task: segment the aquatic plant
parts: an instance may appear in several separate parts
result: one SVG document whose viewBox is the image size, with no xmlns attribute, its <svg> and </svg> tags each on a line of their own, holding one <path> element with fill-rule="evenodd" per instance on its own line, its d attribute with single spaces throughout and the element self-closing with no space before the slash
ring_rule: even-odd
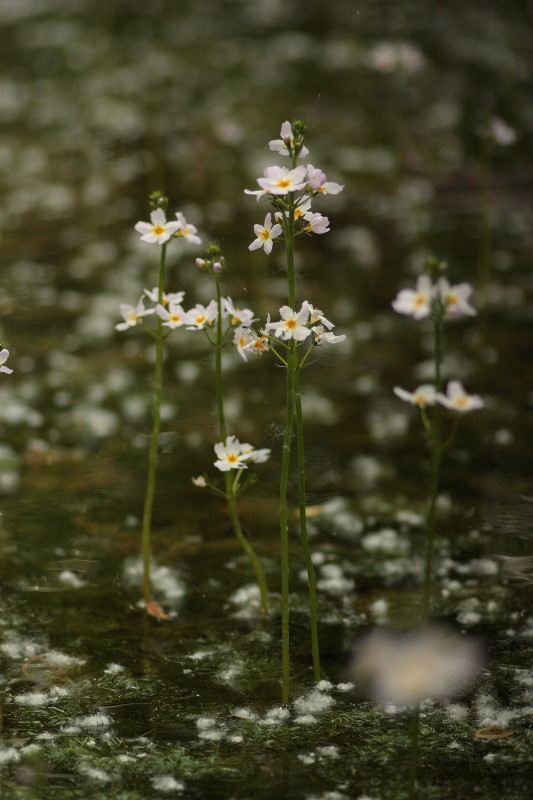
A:
<svg viewBox="0 0 533 800">
<path fill-rule="evenodd" d="M 185 314 L 181 306 L 185 293 L 181 291 L 176 293 L 166 293 L 166 261 L 168 244 L 174 240 L 180 240 L 197 245 L 201 243 L 195 226 L 187 222 L 181 211 L 176 213 L 176 221 L 167 221 L 166 214 L 169 200 L 159 192 L 154 192 L 150 197 L 151 214 L 149 223 L 141 221 L 135 224 L 135 230 L 140 233 L 142 241 L 161 246 L 157 286 L 150 290 L 145 289 L 143 295 L 135 306 L 124 304 L 119 307 L 124 321 L 115 326 L 117 330 L 124 331 L 139 325 L 155 340 L 155 354 L 153 396 L 153 422 L 149 448 L 147 479 L 142 521 L 143 594 L 145 607 L 148 613 L 161 613 L 152 598 L 150 572 L 152 515 L 155 490 L 158 447 L 161 423 L 161 416 L 163 357 L 163 344 L 170 333 L 185 323 Z M 154 316 L 156 321 L 155 330 L 147 325 L 145 319 L 149 316 Z M 144 308 L 145 297 L 153 303 L 156 307 Z"/>
<path fill-rule="evenodd" d="M 300 373 L 314 347 L 327 342 L 332 343 L 343 341 L 345 337 L 332 335 L 333 324 L 307 301 L 302 302 L 300 310 L 296 310 L 296 274 L 294 257 L 296 237 L 306 234 L 323 234 L 329 231 L 329 219 L 311 209 L 311 202 L 320 195 L 338 194 L 343 188 L 340 184 L 327 180 L 325 173 L 311 164 L 304 165 L 297 163 L 310 153 L 305 145 L 305 125 L 300 121 L 292 122 L 286 121 L 281 125 L 280 138 L 268 142 L 271 151 L 290 158 L 290 168 L 275 165 L 266 168 L 262 177 L 257 179 L 260 190 L 244 190 L 248 194 L 268 198 L 273 209 L 275 224 L 268 212 L 263 225 L 255 224 L 254 229 L 256 237 L 249 246 L 250 251 L 262 248 L 269 255 L 276 239 L 282 239 L 285 245 L 288 285 L 288 304 L 280 308 L 280 321 L 272 322 L 268 319 L 262 332 L 269 338 L 271 352 L 286 369 L 287 381 L 286 412 L 280 480 L 281 597 L 282 621 L 282 701 L 285 705 L 289 699 L 290 673 L 289 650 L 289 548 L 288 525 L 288 486 L 293 432 L 296 427 L 299 519 L 300 535 L 307 573 L 309 597 L 311 643 L 314 676 L 317 681 L 321 675 L 319 646 L 315 573 L 308 541 L 306 513 L 306 483 L 303 416 L 300 395 Z"/>
<path fill-rule="evenodd" d="M 228 435 L 224 399 L 222 364 L 222 349 L 230 336 L 242 356 L 246 360 L 245 351 L 255 345 L 254 352 L 259 355 L 264 349 L 258 348 L 257 344 L 261 337 L 255 337 L 248 332 L 254 319 L 253 310 L 237 308 L 230 297 L 223 298 L 221 290 L 221 275 L 226 264 L 218 245 L 210 245 L 205 259 L 199 258 L 195 262 L 213 278 L 216 291 L 216 299 L 209 304 L 210 311 L 202 314 L 207 318 L 200 324 L 187 325 L 188 330 L 203 330 L 206 337 L 215 350 L 215 382 L 219 437 L 221 441 L 214 445 L 216 459 L 213 465 L 224 474 L 224 490 L 211 482 L 205 474 L 192 479 L 197 487 L 209 487 L 213 492 L 226 500 L 235 535 L 246 554 L 254 570 L 260 593 L 261 612 L 265 615 L 268 611 L 268 592 L 264 571 L 252 545 L 243 531 L 238 510 L 237 499 L 253 479 L 248 470 L 249 464 L 265 462 L 271 456 L 268 448 L 258 449 L 247 443 L 241 443 L 235 435 Z M 242 481 L 246 469 L 247 480 Z M 189 311 L 190 321 L 195 316 Z"/>
<path fill-rule="evenodd" d="M 397 313 L 413 317 L 416 321 L 429 318 L 433 321 L 433 349 L 434 383 L 421 385 L 412 392 L 397 386 L 392 390 L 402 400 L 418 407 L 424 429 L 426 441 L 430 452 L 431 465 L 429 501 L 426 522 L 426 540 L 421 602 L 421 620 L 427 623 L 431 610 L 431 590 L 436 524 L 437 498 L 439 493 L 442 457 L 454 440 L 461 415 L 484 406 L 483 400 L 477 395 L 468 394 L 459 380 L 449 380 L 445 393 L 442 373 L 444 324 L 448 319 L 462 315 L 473 317 L 477 313 L 468 301 L 473 290 L 469 283 L 450 285 L 445 275 L 447 264 L 430 257 L 425 263 L 425 273 L 419 276 L 415 289 L 402 289 L 391 304 Z M 443 408 L 453 413 L 449 430 L 443 434 Z"/>
</svg>

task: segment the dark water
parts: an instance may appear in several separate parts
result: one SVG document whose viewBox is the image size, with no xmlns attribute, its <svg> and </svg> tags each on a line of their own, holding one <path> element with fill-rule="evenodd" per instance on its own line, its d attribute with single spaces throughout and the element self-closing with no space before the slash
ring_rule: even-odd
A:
<svg viewBox="0 0 533 800">
<path fill-rule="evenodd" d="M 282 798 L 329 800 L 408 797 L 409 717 L 400 710 L 371 705 L 346 686 L 352 641 L 375 624 L 408 625 L 418 602 L 428 484 L 428 456 L 415 414 L 392 395 L 392 387 L 424 383 L 431 354 L 431 329 L 392 312 L 390 302 L 400 288 L 410 285 L 430 252 L 448 261 L 452 282 L 471 281 L 478 317 L 454 321 L 446 330 L 445 374 L 485 397 L 486 409 L 466 417 L 444 462 L 437 546 L 436 616 L 484 643 L 485 665 L 475 685 L 452 703 L 427 705 L 421 720 L 419 780 L 421 797 L 525 798 L 529 794 L 531 683 L 531 410 L 530 361 L 532 206 L 531 4 L 527 3 L 375 2 L 292 3 L 48 2 L 0 3 L 0 216 L 1 334 L 14 374 L 0 375 L 1 599 L 0 677 L 1 703 L 0 784 L 5 798 Z M 291 541 L 293 608 L 291 620 L 292 700 L 288 721 L 274 716 L 280 700 L 278 486 L 284 413 L 284 374 L 267 358 L 246 363 L 228 352 L 225 377 L 230 425 L 241 438 L 274 451 L 241 503 L 242 521 L 264 564 L 274 609 L 265 621 L 255 611 L 250 568 L 238 549 L 222 502 L 191 485 L 190 477 L 209 469 L 217 434 L 211 352 L 204 339 L 178 331 L 166 355 L 163 422 L 153 531 L 155 597 L 175 618 L 146 624 L 139 606 L 138 554 L 150 421 L 152 354 L 140 332 L 115 333 L 119 303 L 131 303 L 157 280 L 156 250 L 139 242 L 132 225 L 147 216 L 147 193 L 161 187 L 207 240 L 219 240 L 229 261 L 223 290 L 264 317 L 286 302 L 285 269 L 280 245 L 269 258 L 246 249 L 267 207 L 242 193 L 277 156 L 266 149 L 284 119 L 306 120 L 311 162 L 345 185 L 343 194 L 322 201 L 333 231 L 298 243 L 298 296 L 323 309 L 349 340 L 335 352 L 319 352 L 303 376 L 309 516 L 320 590 L 320 637 L 325 679 L 314 722 L 297 722 L 312 687 L 303 560 L 294 529 Z M 198 250 L 182 248 L 169 260 L 169 289 L 187 291 L 187 306 L 211 299 L 211 285 L 193 264 Z M 509 733 L 505 738 L 474 739 L 475 731 L 491 725 Z"/>
</svg>

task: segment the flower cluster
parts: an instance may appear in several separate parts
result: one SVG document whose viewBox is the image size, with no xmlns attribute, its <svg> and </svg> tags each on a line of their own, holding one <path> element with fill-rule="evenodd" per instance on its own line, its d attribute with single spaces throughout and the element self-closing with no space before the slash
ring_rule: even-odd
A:
<svg viewBox="0 0 533 800">
<path fill-rule="evenodd" d="M 329 231 L 329 219 L 311 209 L 311 202 L 314 197 L 323 194 L 338 194 L 344 187 L 336 182 L 328 181 L 324 172 L 311 164 L 295 166 L 297 159 L 308 155 L 309 151 L 303 144 L 303 123 L 292 124 L 286 120 L 281 127 L 280 138 L 269 142 L 270 149 L 282 155 L 291 157 L 293 167 L 270 166 L 265 169 L 262 177 L 257 179 L 260 190 L 245 190 L 245 194 L 254 195 L 258 199 L 264 196 L 269 196 L 275 209 L 274 222 L 271 213 L 267 214 L 263 224 L 254 224 L 255 240 L 248 246 L 251 251 L 262 247 L 267 255 L 272 251 L 273 241 L 282 235 L 292 215 L 297 226 L 295 234 L 309 233 L 322 234 Z"/>
<path fill-rule="evenodd" d="M 420 386 L 411 393 L 397 386 L 392 390 L 400 399 L 417 406 L 422 409 L 428 406 L 434 405 L 438 403 L 450 410 L 462 413 L 478 409 L 484 407 L 484 402 L 480 396 L 476 395 L 469 395 L 464 388 L 461 382 L 453 380 L 448 382 L 445 394 L 436 391 L 435 387 L 430 384 L 425 384 Z"/>
<path fill-rule="evenodd" d="M 475 316 L 476 312 L 469 302 L 473 287 L 467 283 L 451 285 L 445 277 L 439 278 L 437 282 L 433 283 L 430 277 L 424 274 L 418 277 L 415 289 L 404 289 L 400 291 L 392 303 L 393 309 L 398 313 L 410 316 L 418 320 L 429 316 L 433 313 L 439 313 L 443 316 L 455 316 L 460 315 Z"/>
<path fill-rule="evenodd" d="M 141 234 L 141 240 L 148 243 L 159 244 L 163 244 L 169 241 L 173 238 L 180 238 L 189 243 L 197 245 L 201 244 L 201 239 L 197 235 L 197 228 L 193 225 L 187 222 L 184 216 L 180 211 L 176 213 L 176 221 L 167 221 L 165 212 L 163 208 L 159 207 L 150 213 L 150 222 L 139 221 L 135 226 L 135 230 Z"/>
<path fill-rule="evenodd" d="M 475 316 L 476 312 L 469 301 L 473 288 L 467 283 L 451 285 L 447 279 L 441 276 L 433 280 L 434 274 L 445 269 L 446 265 L 434 263 L 429 259 L 428 266 L 433 275 L 423 274 L 419 276 L 415 288 L 401 290 L 393 301 L 392 306 L 395 311 L 418 320 L 431 316 L 434 320 L 436 325 L 440 325 L 444 319 L 460 315 Z M 424 384 L 416 388 L 414 392 L 410 392 L 398 386 L 394 387 L 393 391 L 400 399 L 417 406 L 422 410 L 437 403 L 450 410 L 462 413 L 484 407 L 484 401 L 477 395 L 469 395 L 460 381 L 452 380 L 447 384 L 446 393 L 439 392 L 433 384 Z"/>
<path fill-rule="evenodd" d="M 186 311 L 182 305 L 185 295 L 183 291 L 171 293 L 163 293 L 161 302 L 158 302 L 158 292 L 157 287 L 152 290 L 145 289 L 143 295 L 136 306 L 122 304 L 120 308 L 124 321 L 116 325 L 116 329 L 122 331 L 141 323 L 144 317 L 155 314 L 162 320 L 163 326 L 173 330 L 180 327 L 193 331 L 202 330 L 214 326 L 218 316 L 217 301 L 212 299 L 207 305 L 198 304 Z M 229 328 L 235 328 L 236 332 L 249 328 L 254 320 L 254 314 L 250 309 L 237 307 L 231 298 L 227 297 L 222 300 L 222 317 L 228 320 Z M 154 308 L 146 308 L 144 304 L 146 299 L 156 304 Z M 262 338 L 253 334 L 254 341 Z"/>
<path fill-rule="evenodd" d="M 305 341 L 308 337 L 312 337 L 314 344 L 331 343 L 339 343 L 346 340 L 346 335 L 334 335 L 331 330 L 336 326 L 323 316 L 322 311 L 312 306 L 308 301 L 304 301 L 299 312 L 287 306 L 283 306 L 279 309 L 281 320 L 277 322 L 266 321 L 265 329 L 266 333 L 272 332 L 273 336 L 284 341 L 293 339 L 299 342 Z"/>
<path fill-rule="evenodd" d="M 247 443 L 241 443 L 236 436 L 231 435 L 226 437 L 225 443 L 221 442 L 214 445 L 214 448 L 217 459 L 214 463 L 214 466 L 221 471 L 225 472 L 231 469 L 245 469 L 249 465 L 245 462 L 258 463 L 263 463 L 270 457 L 271 449 L 256 449 L 251 445 Z"/>
</svg>

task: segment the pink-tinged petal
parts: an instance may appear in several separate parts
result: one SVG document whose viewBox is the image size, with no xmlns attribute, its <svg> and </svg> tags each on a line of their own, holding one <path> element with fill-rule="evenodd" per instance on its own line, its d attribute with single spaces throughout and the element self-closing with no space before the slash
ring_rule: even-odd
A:
<svg viewBox="0 0 533 800">
<path fill-rule="evenodd" d="M 262 244 L 263 244 L 263 240 L 259 239 L 254 240 L 247 248 L 251 251 L 261 248 Z"/>
<path fill-rule="evenodd" d="M 272 250 L 273 246 L 273 243 L 271 239 L 267 239 L 264 243 L 264 251 L 266 254 L 270 254 Z"/>
<path fill-rule="evenodd" d="M 283 231 L 282 226 L 278 224 L 274 224 L 272 228 L 270 234 L 272 239 L 273 239 L 281 235 Z"/>
<path fill-rule="evenodd" d="M 264 227 L 266 230 L 270 230 L 272 226 L 271 214 L 267 213 L 265 217 L 264 223 Z"/>
</svg>

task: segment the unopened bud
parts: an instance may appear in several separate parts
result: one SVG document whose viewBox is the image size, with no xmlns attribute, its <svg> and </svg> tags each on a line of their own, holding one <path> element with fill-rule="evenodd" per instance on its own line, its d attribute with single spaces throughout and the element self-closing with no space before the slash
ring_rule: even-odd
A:
<svg viewBox="0 0 533 800">
<path fill-rule="evenodd" d="M 217 273 L 221 272 L 222 270 L 222 264 L 218 261 L 213 263 L 213 271 Z"/>
<path fill-rule="evenodd" d="M 199 268 L 205 268 L 206 264 L 205 260 L 201 258 L 196 258 L 195 261 L 196 266 Z"/>
</svg>

